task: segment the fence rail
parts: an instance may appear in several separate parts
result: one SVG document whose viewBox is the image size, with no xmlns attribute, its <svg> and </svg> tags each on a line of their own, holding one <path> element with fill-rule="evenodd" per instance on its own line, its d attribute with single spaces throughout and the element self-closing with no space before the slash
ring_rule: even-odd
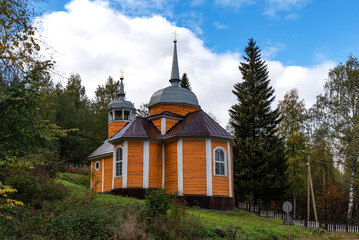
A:
<svg viewBox="0 0 359 240">
<path fill-rule="evenodd" d="M 336 224 L 312 221 L 304 220 L 294 220 L 294 225 L 309 228 L 318 228 L 319 226 L 328 231 L 346 232 L 351 233 L 359 233 L 359 226 L 355 225 Z M 241 209 L 251 212 L 261 217 L 272 218 L 280 219 L 283 220 L 286 216 L 286 214 L 273 211 L 265 210 L 260 209 L 258 206 L 256 206 L 249 204 L 241 202 L 239 202 L 237 206 Z"/>
</svg>

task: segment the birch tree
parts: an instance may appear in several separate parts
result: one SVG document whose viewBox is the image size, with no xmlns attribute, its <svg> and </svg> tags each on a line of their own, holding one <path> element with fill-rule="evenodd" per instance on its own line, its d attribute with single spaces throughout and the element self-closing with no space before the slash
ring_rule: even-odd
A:
<svg viewBox="0 0 359 240">
<path fill-rule="evenodd" d="M 329 130 L 333 141 L 337 156 L 343 165 L 345 170 L 350 172 L 350 180 L 347 219 L 348 224 L 352 222 L 353 206 L 355 186 L 355 178 L 357 170 L 357 163 L 359 159 L 359 63 L 357 58 L 350 56 L 345 64 L 340 63 L 340 64 L 329 71 L 328 78 L 324 86 L 325 94 L 317 96 L 317 101 L 314 107 L 319 114 L 322 122 Z"/>
</svg>

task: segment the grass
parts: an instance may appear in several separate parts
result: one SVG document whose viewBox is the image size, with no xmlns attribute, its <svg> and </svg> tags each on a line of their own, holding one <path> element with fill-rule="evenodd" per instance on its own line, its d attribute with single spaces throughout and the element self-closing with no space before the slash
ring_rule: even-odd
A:
<svg viewBox="0 0 359 240">
<path fill-rule="evenodd" d="M 202 220 L 209 230 L 214 232 L 218 229 L 227 232 L 232 232 L 232 235 L 237 233 L 237 239 L 257 240 L 260 239 L 288 239 L 288 226 L 282 225 L 282 220 L 269 218 L 262 218 L 242 210 L 230 211 L 226 211 L 204 210 L 196 208 L 188 208 L 187 211 L 192 216 Z M 342 233 L 321 231 L 319 234 L 312 230 L 296 226 L 290 226 L 290 231 L 291 239 L 357 239 L 359 235 Z M 81 192 L 85 193 L 89 190 L 83 175 L 77 174 L 62 173 L 57 176 L 56 181 L 68 187 L 72 193 L 81 194 Z M 94 203 L 103 205 L 113 203 L 121 205 L 125 205 L 136 202 L 140 203 L 143 201 L 134 198 L 117 196 L 108 194 L 95 194 Z"/>
</svg>

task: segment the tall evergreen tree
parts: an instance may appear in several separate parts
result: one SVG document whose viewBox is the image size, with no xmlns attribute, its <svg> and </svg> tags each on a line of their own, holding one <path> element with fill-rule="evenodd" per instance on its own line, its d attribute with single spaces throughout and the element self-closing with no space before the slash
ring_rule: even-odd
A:
<svg viewBox="0 0 359 240">
<path fill-rule="evenodd" d="M 187 75 L 186 73 L 183 73 L 180 83 L 180 85 L 182 88 L 186 88 L 190 90 L 191 90 L 191 86 Z"/>
<path fill-rule="evenodd" d="M 234 178 L 235 196 L 237 200 L 247 200 L 252 199 L 254 204 L 257 204 L 259 199 L 264 203 L 282 198 L 287 188 L 287 177 L 286 173 L 287 167 L 283 140 L 279 137 L 277 131 L 280 120 L 278 109 L 271 111 L 271 105 L 275 97 L 274 90 L 269 84 L 268 72 L 266 63 L 261 58 L 260 50 L 253 39 L 249 39 L 248 45 L 245 50 L 244 62 L 241 62 L 239 68 L 242 74 L 243 82 L 235 83 L 233 93 L 237 96 L 238 103 L 233 105 L 229 111 L 230 115 L 230 122 L 234 130 L 236 145 L 233 152 L 234 162 Z"/>
</svg>

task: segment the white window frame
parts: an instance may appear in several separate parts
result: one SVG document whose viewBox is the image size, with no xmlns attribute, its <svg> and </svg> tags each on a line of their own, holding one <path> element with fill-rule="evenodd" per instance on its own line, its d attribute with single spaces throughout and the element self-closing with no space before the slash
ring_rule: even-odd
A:
<svg viewBox="0 0 359 240">
<path fill-rule="evenodd" d="M 223 147 L 217 146 L 217 147 L 213 149 L 213 175 L 216 176 L 227 177 L 227 153 L 225 149 Z M 216 174 L 216 156 L 215 152 L 218 150 L 222 150 L 224 153 L 224 175 L 218 174 Z"/>
<path fill-rule="evenodd" d="M 100 169 L 101 165 L 99 161 L 96 161 L 95 164 L 95 170 L 98 171 Z M 98 167 L 97 169 L 97 165 L 98 163 Z"/>
<path fill-rule="evenodd" d="M 122 177 L 123 175 L 124 168 L 123 170 L 124 163 L 123 165 L 124 159 L 124 150 L 122 146 L 120 146 L 116 148 L 115 151 L 115 163 L 114 165 L 115 169 L 114 173 L 115 171 L 115 177 Z M 121 170 L 122 170 L 120 175 L 117 175 L 117 163 L 119 163 L 123 166 L 121 166 Z M 123 159 L 119 160 L 117 158 L 117 150 L 118 152 L 121 148 L 122 156 L 121 158 Z"/>
</svg>

